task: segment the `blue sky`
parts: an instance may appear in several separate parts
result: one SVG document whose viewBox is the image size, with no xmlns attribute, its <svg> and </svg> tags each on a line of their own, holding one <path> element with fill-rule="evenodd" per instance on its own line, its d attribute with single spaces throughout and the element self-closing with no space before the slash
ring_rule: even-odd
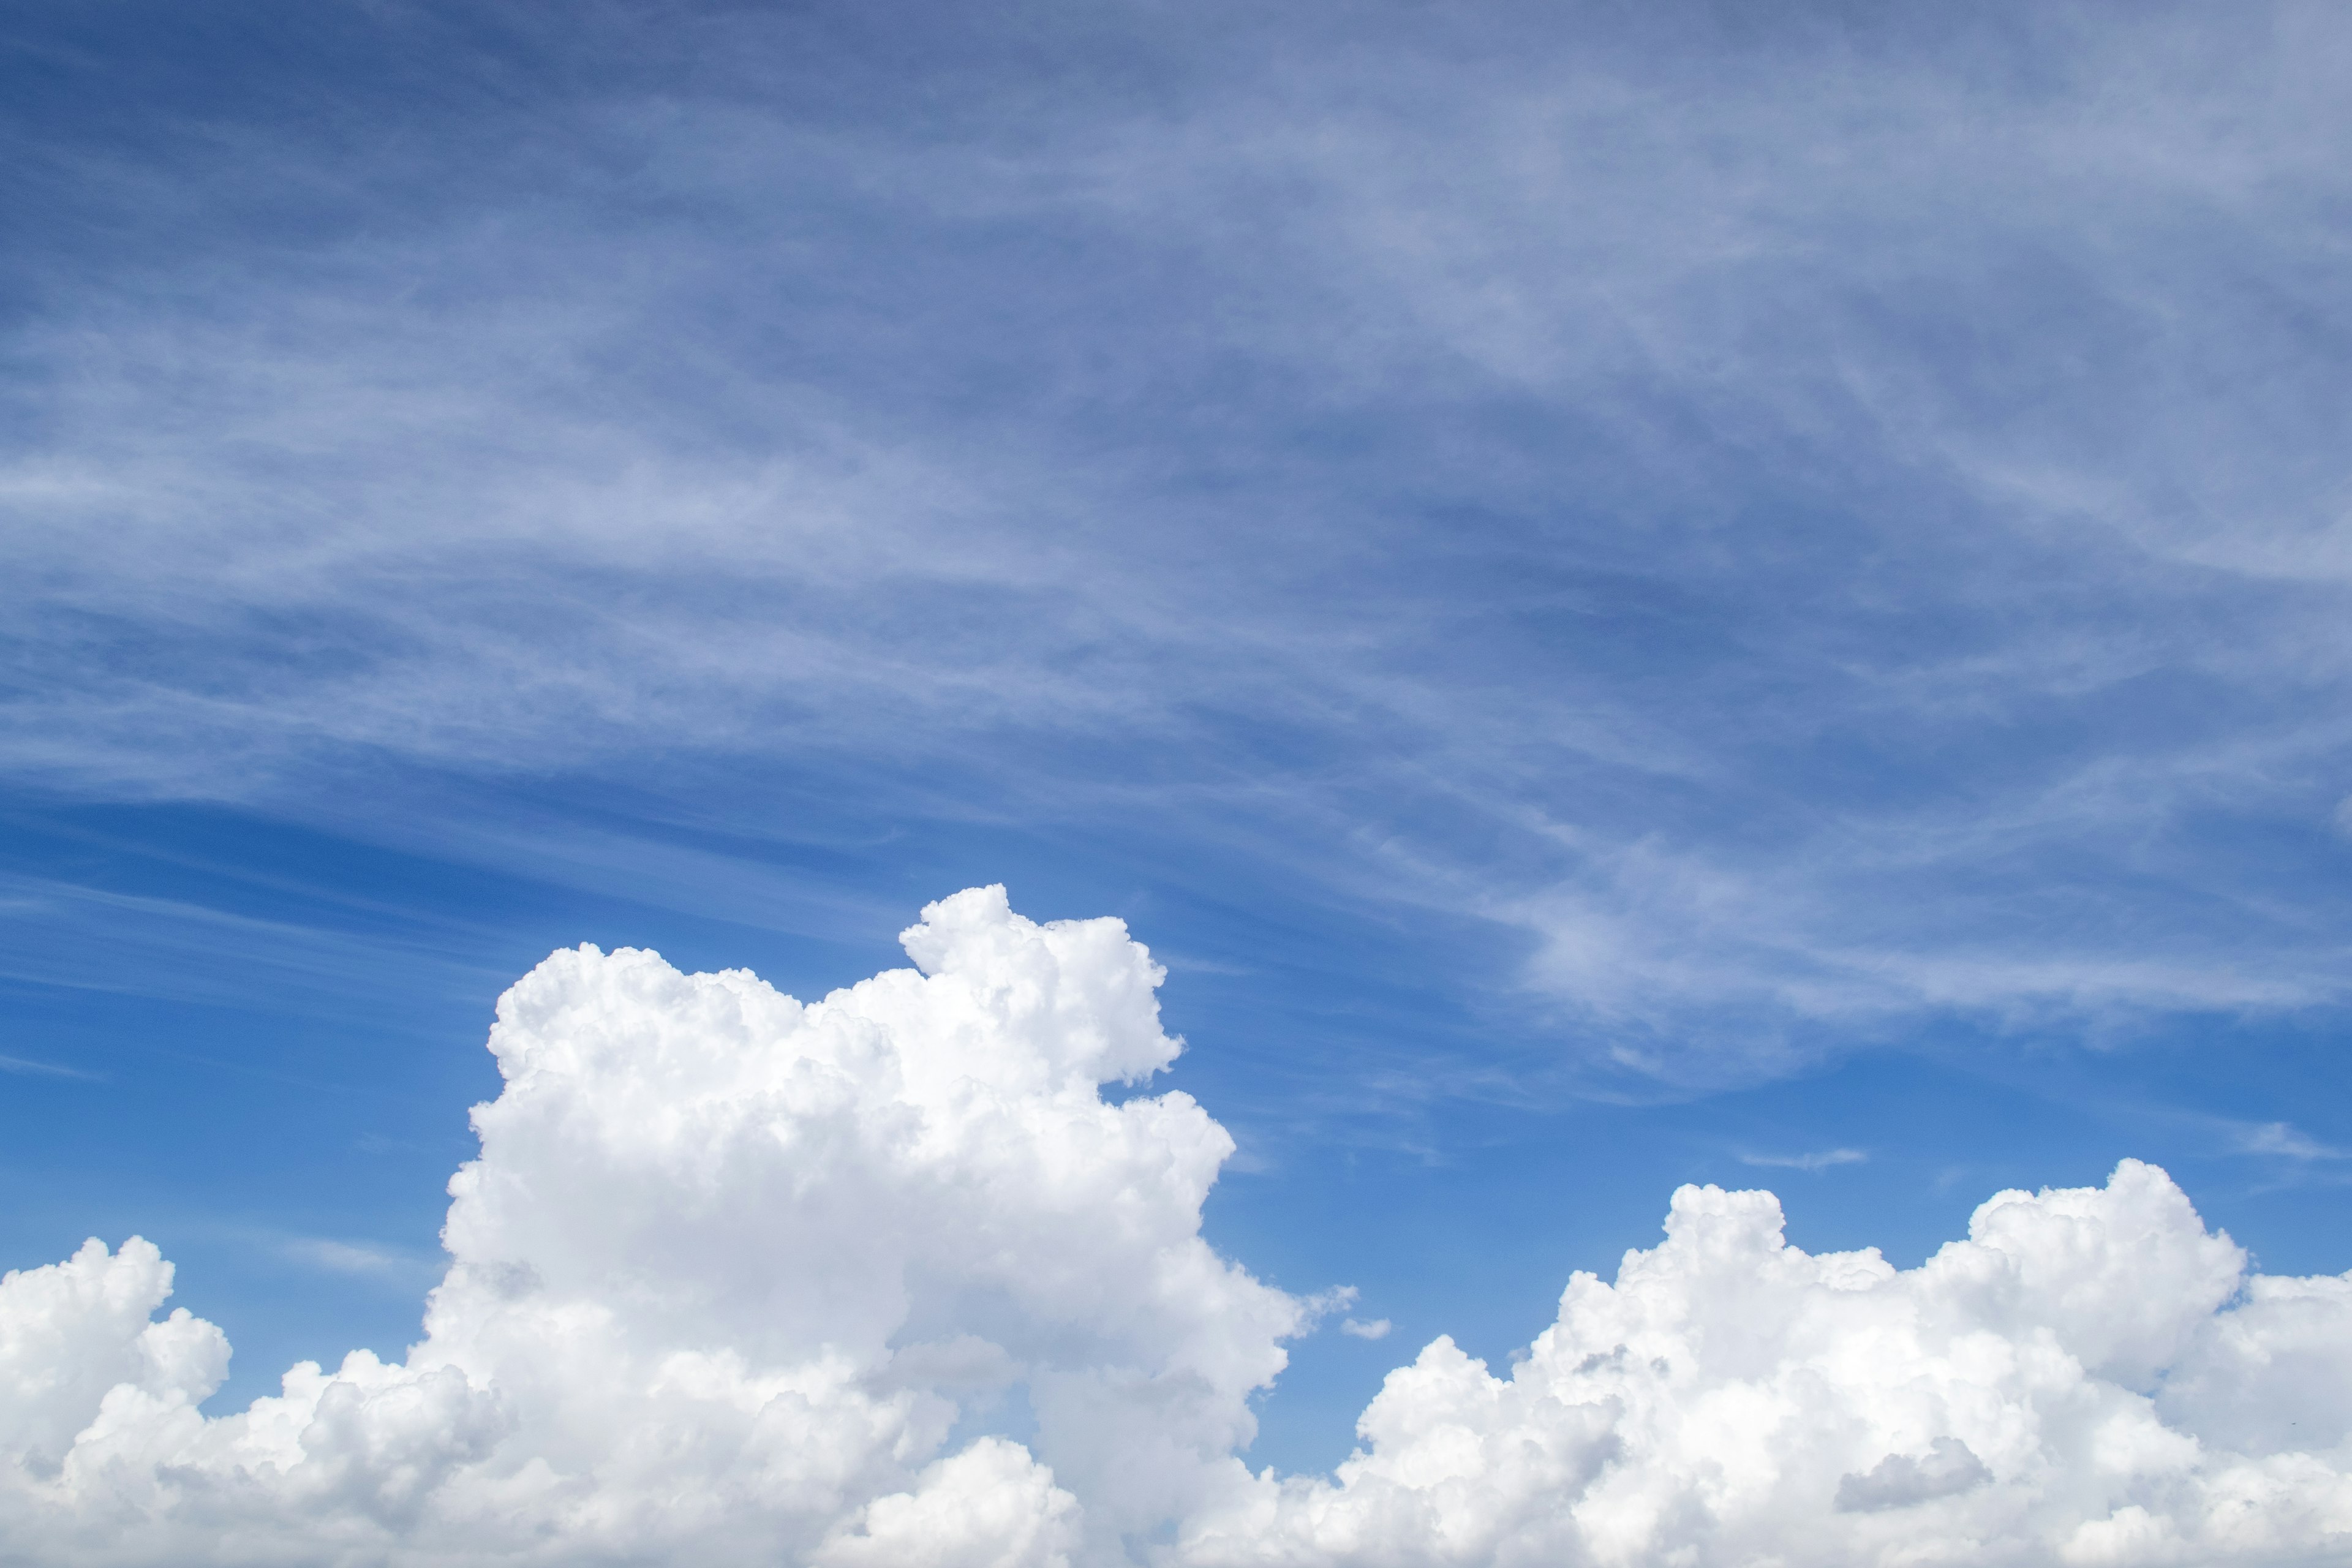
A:
<svg viewBox="0 0 2352 1568">
<path fill-rule="evenodd" d="M 2094 1182 L 2125 1154 L 2156 1161 L 2274 1271 L 2351 1265 L 2352 1101 L 2341 1074 L 2352 842 L 2345 79 L 2352 26 L 2329 6 L 448 6 L 102 4 L 23 12 L 4 28 L 0 515 L 5 517 L 1 1263 L 26 1268 L 139 1231 L 180 1263 L 179 1299 L 230 1331 L 238 1403 L 292 1359 L 412 1339 L 470 1104 L 498 1091 L 482 1040 L 496 995 L 553 947 L 637 945 L 812 995 L 884 968 L 922 903 L 988 881 L 1036 919 L 1119 914 L 1164 963 L 1177 1072 L 1242 1146 L 1207 1212 L 1217 1245 L 1290 1291 L 1349 1283 L 1412 1344 L 1443 1328 L 1497 1358 L 1546 1322 L 1563 1278 L 1648 1243 L 1678 1182 L 1773 1186 L 1799 1242 L 1922 1257 L 1996 1187 Z M 1298 1345 L 1255 1451 L 1288 1468 L 1329 1465 L 1396 1347 L 1323 1335 Z"/>
</svg>

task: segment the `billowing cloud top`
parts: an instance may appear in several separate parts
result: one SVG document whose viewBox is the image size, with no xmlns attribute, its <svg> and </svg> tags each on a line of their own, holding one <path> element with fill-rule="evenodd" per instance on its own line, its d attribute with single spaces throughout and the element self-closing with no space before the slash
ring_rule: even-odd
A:
<svg viewBox="0 0 2352 1568">
<path fill-rule="evenodd" d="M 1261 1479 L 1190 1527 L 1186 1557 L 1198 1563 L 2122 1563 L 2340 1561 L 2351 1552 L 2352 1280 L 2247 1278 L 2242 1251 L 2204 1226 L 2162 1171 L 2127 1160 L 2105 1188 L 2000 1194 L 1976 1211 L 1969 1233 L 1914 1270 L 1895 1270 L 1874 1251 L 1812 1257 L 1786 1245 L 1774 1196 L 1685 1186 L 1675 1195 L 1663 1246 L 1626 1256 L 1614 1286 L 1579 1272 L 1563 1294 L 1559 1320 L 1504 1379 L 1441 1338 L 1391 1377 L 1359 1425 L 1367 1445 L 1331 1481 Z"/>
<path fill-rule="evenodd" d="M 1554 1324 L 1505 1378 L 1439 1339 L 1391 1377 L 1360 1422 L 1363 1448 L 1331 1479 L 1252 1475 L 1236 1457 L 1254 1431 L 1248 1405 L 1318 1311 L 1218 1257 L 1199 1236 L 1201 1207 L 1232 1141 L 1181 1092 L 1104 1101 L 1102 1084 L 1145 1080 L 1176 1058 L 1153 996 L 1162 973 L 1116 920 L 1034 925 L 990 887 L 934 903 L 903 940 L 916 963 L 804 1005 L 744 973 L 685 976 L 649 952 L 559 952 L 507 994 L 490 1042 L 507 1084 L 475 1117 L 482 1154 L 452 1180 L 447 1273 L 403 1363 L 356 1352 L 333 1373 L 306 1363 L 246 1412 L 208 1418 L 197 1407 L 226 1375 L 226 1337 L 183 1310 L 159 1321 L 173 1268 L 142 1239 L 6 1277 L 0 1300 L 0 1561 L 32 1563 L 808 1563 L 819 1568 L 1072 1568 L 1077 1564 L 2304 1563 L 2352 1556 L 2352 1279 L 2266 1279 L 2155 1167 L 2126 1162 L 2104 1189 L 2000 1194 L 1923 1268 L 1897 1271 L 1874 1252 L 1811 1257 L 1788 1246 L 1770 1194 L 1683 1188 L 1659 1247 L 1627 1255 L 1614 1284 L 1578 1273 Z"/>
</svg>

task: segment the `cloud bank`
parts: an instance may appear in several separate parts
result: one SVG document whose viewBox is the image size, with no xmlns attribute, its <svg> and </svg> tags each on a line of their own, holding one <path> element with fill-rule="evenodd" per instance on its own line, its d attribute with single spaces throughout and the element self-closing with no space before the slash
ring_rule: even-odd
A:
<svg viewBox="0 0 2352 1568">
<path fill-rule="evenodd" d="M 403 1363 L 356 1351 L 335 1372 L 305 1363 L 243 1413 L 204 1415 L 230 1353 L 219 1328 L 164 1305 L 173 1266 L 138 1237 L 0 1282 L 0 1561 L 30 1563 L 806 1563 L 817 1568 L 1076 1568 L 1080 1565 L 2336 1562 L 2352 1544 L 2352 1278 L 2264 1278 L 2156 1168 L 2126 1161 L 2105 1188 L 1998 1194 L 1927 1264 L 1897 1271 L 1874 1252 L 1811 1257 L 1786 1245 L 1771 1194 L 1682 1188 L 1660 1247 L 1626 1255 L 1614 1284 L 1577 1273 L 1554 1325 L 1501 1377 L 1442 1337 L 1391 1376 L 1360 1421 L 1361 1450 L 1328 1479 L 1249 1472 L 1250 1404 L 1325 1306 L 1260 1282 L 1202 1240 L 1201 1207 L 1233 1141 L 1181 1091 L 1105 1100 L 1106 1084 L 1142 1085 L 1175 1059 L 1153 993 L 1163 973 L 1117 920 L 1033 924 L 990 887 L 931 904 L 903 941 L 915 963 L 804 1005 L 743 972 L 686 976 L 648 952 L 562 951 L 507 993 L 490 1039 L 506 1088 L 474 1114 L 482 1152 L 451 1181 L 447 1272 Z"/>
<path fill-rule="evenodd" d="M 2242 1251 L 2204 1226 L 2164 1172 L 2127 1160 L 2104 1188 L 2000 1194 L 1976 1211 L 1969 1233 L 1915 1270 L 1894 1269 L 1874 1250 L 1813 1257 L 1785 1245 L 1779 1202 L 1769 1193 L 1685 1187 L 1675 1194 L 1662 1246 L 1626 1256 L 1614 1285 L 1579 1272 L 1564 1292 L 1559 1321 L 1501 1378 L 1443 1337 L 1391 1376 L 1359 1424 L 1364 1446 L 1330 1480 L 1262 1476 L 1188 1526 L 1182 1555 L 1192 1564 L 2118 1563 L 2342 1562 L 2352 1548 L 2352 1279 L 2250 1277 Z"/>
</svg>

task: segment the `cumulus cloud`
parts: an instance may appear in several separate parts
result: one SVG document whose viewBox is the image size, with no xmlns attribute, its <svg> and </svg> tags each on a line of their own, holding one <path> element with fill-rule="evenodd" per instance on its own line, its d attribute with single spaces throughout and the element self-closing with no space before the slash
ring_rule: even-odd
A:
<svg viewBox="0 0 2352 1568">
<path fill-rule="evenodd" d="M 1780 1204 L 1770 1194 L 1686 1186 L 1674 1196 L 1663 1245 L 1626 1255 L 1614 1284 L 1579 1272 L 1563 1295 L 1559 1320 L 1502 1378 L 1443 1337 L 1389 1378 L 1359 1425 L 1363 1447 L 1328 1479 L 1259 1477 L 1188 1525 L 1182 1553 L 1190 1564 L 2133 1563 L 2342 1561 L 2352 1539 L 2352 1279 L 2248 1277 L 2242 1250 L 2205 1226 L 2164 1172 L 2127 1160 L 2104 1188 L 2000 1194 L 1976 1211 L 1969 1233 L 1916 1269 L 1895 1270 L 1874 1251 L 1811 1256 L 1785 1244 Z"/>
<path fill-rule="evenodd" d="M 474 1113 L 482 1152 L 452 1179 L 446 1273 L 406 1358 L 299 1365 L 247 1411 L 205 1416 L 230 1351 L 220 1330 L 165 1303 L 173 1266 L 137 1237 L 0 1280 L 0 1563 L 131 1564 L 803 1563 L 815 1568 L 1219 1568 L 1223 1565 L 2307 1563 L 2352 1552 L 2352 1278 L 2265 1278 L 2154 1167 L 2126 1161 L 2104 1188 L 1999 1194 L 1927 1264 L 1900 1271 L 1874 1251 L 1811 1256 L 1787 1245 L 1774 1196 L 1687 1186 L 1674 1195 L 1662 1244 L 1569 1281 L 1557 1321 L 1503 1377 L 1441 1337 L 1390 1377 L 1360 1422 L 1360 1450 L 1328 1478 L 1249 1472 L 1250 1399 L 1283 1369 L 1283 1342 L 1354 1300 L 1345 1288 L 1294 1298 L 1218 1256 L 1199 1235 L 1202 1205 L 1232 1140 L 1181 1091 L 1104 1100 L 1103 1085 L 1149 1081 L 1181 1048 L 1159 1026 L 1159 969 L 1116 920 L 1033 924 L 992 887 L 934 903 L 903 940 L 916 963 L 805 1005 L 742 973 L 684 975 L 650 952 L 560 952 L 506 994 L 491 1038 L 505 1089 Z M 1341 1331 L 1376 1340 L 1389 1323 L 1346 1319 Z"/>
<path fill-rule="evenodd" d="M 430 1297 L 423 1340 L 396 1365 L 359 1351 L 332 1372 L 306 1363 L 247 1411 L 208 1420 L 195 1408 L 226 1373 L 226 1341 L 184 1311 L 153 1323 L 172 1268 L 143 1240 L 10 1277 L 0 1302 L 0 1430 L 13 1461 L 0 1478 L 0 1556 L 24 1562 L 510 1563 L 634 1561 L 1006 1565 L 1118 1559 L 1122 1541 L 1190 1511 L 1254 1427 L 1246 1396 L 1273 1379 L 1310 1309 L 1217 1257 L 1198 1235 L 1202 1203 L 1232 1140 L 1181 1092 L 1104 1101 L 1102 1084 L 1149 1079 L 1180 1049 L 1158 1025 L 1158 969 L 1116 920 L 1036 926 L 987 888 L 933 904 L 903 940 L 916 963 L 805 1005 L 742 972 L 686 976 L 649 952 L 559 952 L 503 997 L 490 1041 L 506 1087 L 474 1114 L 482 1152 L 452 1179 L 446 1278 Z"/>
<path fill-rule="evenodd" d="M 1369 1341 L 1377 1341 L 1389 1336 L 1393 1326 L 1389 1319 L 1383 1318 L 1368 1321 L 1360 1321 L 1351 1317 L 1343 1321 L 1340 1331 L 1343 1334 Z"/>
</svg>

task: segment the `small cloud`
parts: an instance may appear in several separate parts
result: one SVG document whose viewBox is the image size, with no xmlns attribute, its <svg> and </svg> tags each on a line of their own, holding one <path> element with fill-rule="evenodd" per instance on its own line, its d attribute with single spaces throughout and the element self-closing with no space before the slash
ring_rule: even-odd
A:
<svg viewBox="0 0 2352 1568">
<path fill-rule="evenodd" d="M 357 1277 L 396 1279 L 423 1273 L 428 1266 L 415 1258 L 371 1246 L 321 1238 L 297 1237 L 285 1242 L 280 1249 L 288 1258 L 328 1272 Z"/>
<path fill-rule="evenodd" d="M 1826 1151 L 1790 1155 L 1775 1155 L 1743 1153 L 1738 1156 L 1742 1163 L 1753 1167 L 1783 1168 L 1816 1173 L 1835 1166 L 1865 1163 L 1868 1158 L 1866 1152 L 1851 1148 L 1840 1148 Z"/>
<path fill-rule="evenodd" d="M 2240 1129 L 2237 1139 L 2237 1150 L 2242 1153 L 2276 1156 L 2308 1161 L 2352 1158 L 2352 1152 L 2319 1142 L 2287 1123 L 2280 1121 Z"/>
<path fill-rule="evenodd" d="M 1340 1328 L 1341 1333 L 1369 1341 L 1376 1341 L 1385 1338 L 1391 1331 L 1393 1325 L 1390 1320 L 1383 1318 L 1367 1321 L 1362 1321 L 1350 1317 L 1342 1321 Z"/>
<path fill-rule="evenodd" d="M 1304 1320 L 1300 1331 L 1304 1333 L 1312 1331 L 1332 1314 L 1344 1311 L 1355 1304 L 1359 1294 L 1357 1288 L 1350 1286 L 1338 1286 L 1299 1300 Z"/>
</svg>

